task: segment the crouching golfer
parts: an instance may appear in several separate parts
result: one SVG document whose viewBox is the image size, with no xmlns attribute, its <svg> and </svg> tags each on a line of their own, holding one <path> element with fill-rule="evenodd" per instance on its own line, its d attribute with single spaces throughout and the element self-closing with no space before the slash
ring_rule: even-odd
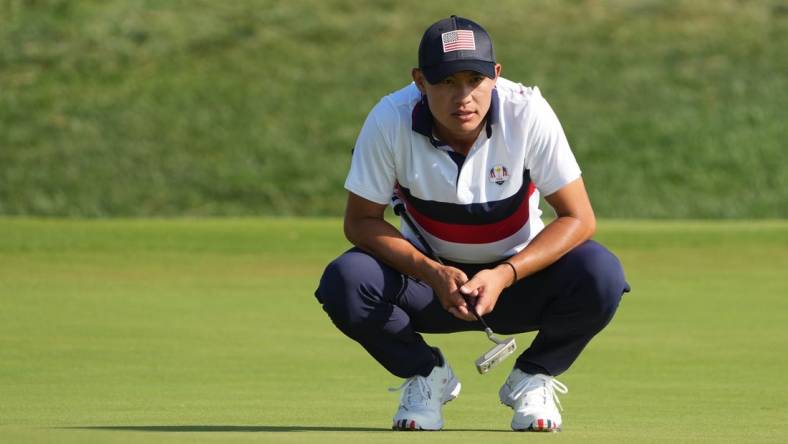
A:
<svg viewBox="0 0 788 444">
<path fill-rule="evenodd" d="M 562 426 L 556 395 L 568 389 L 554 378 L 567 370 L 588 343 L 612 319 L 623 293 L 629 291 L 619 260 L 604 247 L 589 239 L 595 231 L 595 217 L 578 167 L 558 119 L 537 88 L 529 88 L 500 77 L 501 67 L 495 60 L 491 38 L 479 24 L 454 15 L 429 26 L 422 38 L 412 84 L 383 98 L 369 114 L 358 137 L 345 187 L 349 191 L 343 231 L 355 246 L 327 266 L 315 295 L 336 326 L 345 334 L 362 345 L 386 370 L 405 379 L 392 428 L 400 430 L 437 430 L 443 427 L 442 405 L 458 396 L 461 386 L 442 352 L 426 343 L 419 333 L 447 333 L 482 329 L 466 302 L 472 303 L 497 334 L 539 331 L 531 345 L 519 356 L 499 392 L 500 401 L 514 410 L 511 426 L 514 430 L 555 431 Z M 384 220 L 384 211 L 393 194 L 404 203 L 415 229 L 403 224 L 401 232 Z M 540 192 L 558 216 L 545 227 L 538 206 Z M 444 263 L 430 259 L 414 230 L 419 232 Z"/>
</svg>

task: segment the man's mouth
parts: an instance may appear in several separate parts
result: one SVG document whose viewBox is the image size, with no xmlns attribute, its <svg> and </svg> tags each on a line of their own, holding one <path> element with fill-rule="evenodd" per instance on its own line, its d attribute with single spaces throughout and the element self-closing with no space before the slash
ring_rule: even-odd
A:
<svg viewBox="0 0 788 444">
<path fill-rule="evenodd" d="M 475 112 L 471 111 L 457 111 L 451 114 L 459 119 L 459 120 L 464 121 L 468 121 L 472 120 L 475 115 Z"/>
</svg>

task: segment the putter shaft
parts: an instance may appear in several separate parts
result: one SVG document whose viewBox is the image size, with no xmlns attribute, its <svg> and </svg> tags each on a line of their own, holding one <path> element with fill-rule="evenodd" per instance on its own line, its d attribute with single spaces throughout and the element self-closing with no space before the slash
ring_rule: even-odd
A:
<svg viewBox="0 0 788 444">
<path fill-rule="evenodd" d="M 464 296 L 466 303 L 477 320 L 481 323 L 489 337 L 493 334 L 491 329 L 481 315 L 477 312 L 475 302 L 474 304 L 469 296 Z"/>
</svg>

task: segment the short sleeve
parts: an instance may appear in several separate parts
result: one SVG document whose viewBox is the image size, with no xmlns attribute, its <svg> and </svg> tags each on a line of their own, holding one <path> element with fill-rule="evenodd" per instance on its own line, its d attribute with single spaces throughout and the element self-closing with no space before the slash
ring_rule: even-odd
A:
<svg viewBox="0 0 788 444">
<path fill-rule="evenodd" d="M 390 121 L 396 118 L 386 107 L 385 101 L 381 101 L 369 114 L 359 134 L 353 152 L 351 166 L 344 185 L 347 190 L 365 199 L 381 204 L 388 204 L 392 195 L 396 180 L 395 167 L 391 140 L 386 137 L 381 127 L 380 120 Z"/>
<path fill-rule="evenodd" d="M 532 102 L 529 106 L 528 118 L 530 122 L 527 139 L 529 148 L 526 160 L 526 166 L 530 171 L 530 176 L 538 190 L 546 196 L 554 193 L 581 176 L 581 171 L 572 152 L 560 122 L 552 109 L 545 99 L 539 94 L 535 94 Z"/>
</svg>

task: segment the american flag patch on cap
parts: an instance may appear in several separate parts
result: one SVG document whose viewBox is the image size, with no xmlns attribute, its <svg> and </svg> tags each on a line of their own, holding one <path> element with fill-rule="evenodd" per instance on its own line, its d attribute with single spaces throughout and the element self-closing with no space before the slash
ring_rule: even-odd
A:
<svg viewBox="0 0 788 444">
<path fill-rule="evenodd" d="M 444 53 L 461 50 L 475 50 L 475 40 L 473 31 L 469 30 L 456 30 L 441 34 Z"/>
</svg>

